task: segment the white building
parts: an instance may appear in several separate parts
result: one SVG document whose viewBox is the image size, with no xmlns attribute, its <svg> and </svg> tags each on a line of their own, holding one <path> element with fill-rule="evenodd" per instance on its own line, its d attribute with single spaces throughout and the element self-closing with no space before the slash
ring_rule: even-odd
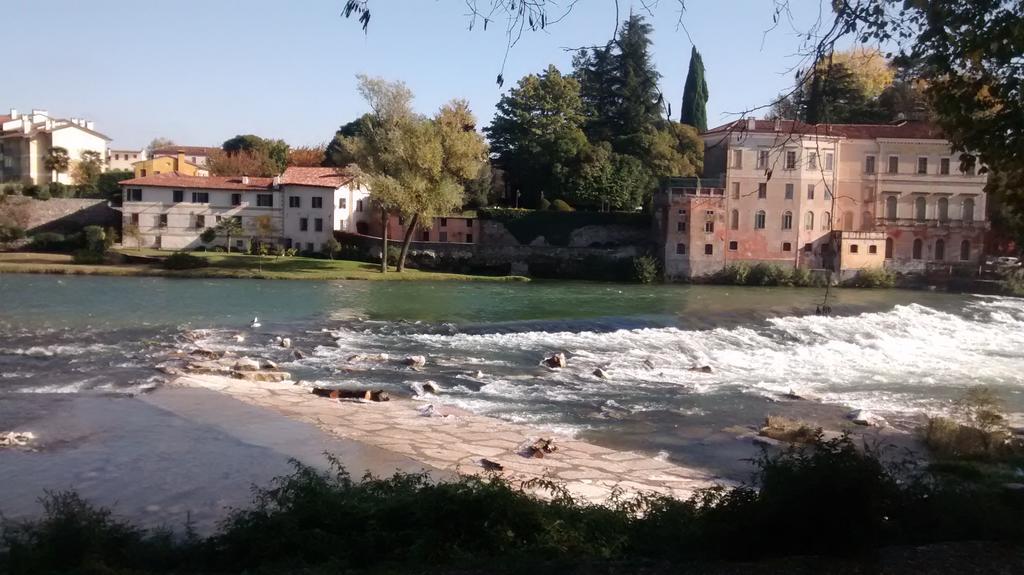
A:
<svg viewBox="0 0 1024 575">
<path fill-rule="evenodd" d="M 142 246 L 166 249 L 191 249 L 203 245 L 199 237 L 206 228 L 213 227 L 225 218 L 238 218 L 244 230 L 242 237 L 232 238 L 232 249 L 245 249 L 251 241 L 261 241 L 312 252 L 322 251 L 334 231 L 356 231 L 370 220 L 368 193 L 349 172 L 335 168 L 307 168 L 289 167 L 281 176 L 274 178 L 234 177 L 203 177 L 163 174 L 122 180 L 124 223 L 138 226 Z M 223 245 L 226 238 L 220 238 L 212 245 Z M 132 246 L 134 240 L 126 238 L 125 243 Z"/>
<path fill-rule="evenodd" d="M 107 153 L 106 162 L 106 170 L 111 171 L 132 171 L 134 163 L 148 159 L 148 154 L 146 149 L 123 150 L 119 149 L 109 149 Z"/>
<path fill-rule="evenodd" d="M 78 118 L 62 119 L 51 118 L 46 110 L 34 110 L 30 113 L 20 113 L 12 108 L 9 115 L 0 115 L 0 183 L 13 182 L 40 185 L 56 182 L 67 184 L 73 184 L 70 172 L 75 163 L 81 160 L 84 152 L 97 152 L 101 161 L 106 161 L 108 137 L 96 131 L 94 122 Z M 70 162 L 68 170 L 58 173 L 46 169 L 44 161 L 51 149 L 58 147 L 67 150 Z"/>
</svg>

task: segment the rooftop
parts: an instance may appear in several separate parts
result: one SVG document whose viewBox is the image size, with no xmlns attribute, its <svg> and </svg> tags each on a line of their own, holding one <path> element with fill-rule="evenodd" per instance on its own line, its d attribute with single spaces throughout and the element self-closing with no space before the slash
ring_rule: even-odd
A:
<svg viewBox="0 0 1024 575">
<path fill-rule="evenodd" d="M 755 120 L 753 130 L 748 125 L 748 120 L 741 119 L 708 130 L 705 134 L 722 134 L 736 132 L 795 134 L 804 134 L 843 137 L 851 139 L 870 139 L 887 138 L 910 139 L 931 139 L 944 140 L 945 136 L 937 125 L 927 122 L 909 121 L 887 124 L 812 124 L 791 120 Z"/>
<path fill-rule="evenodd" d="M 287 167 L 281 178 L 281 184 L 286 184 L 323 187 L 338 188 L 352 181 L 356 177 L 352 172 L 342 168 L 330 167 Z"/>
<path fill-rule="evenodd" d="M 176 173 L 160 174 L 123 180 L 118 183 L 123 186 L 143 186 L 200 189 L 252 191 L 269 191 L 273 183 L 273 178 L 255 177 L 245 177 L 247 182 L 243 184 L 243 176 L 189 176 L 174 172 Z"/>
<path fill-rule="evenodd" d="M 193 155 L 197 156 L 202 155 L 207 156 L 216 151 L 222 150 L 218 147 L 197 146 L 171 145 L 153 149 L 153 155 L 176 155 L 179 151 L 187 155 Z"/>
</svg>

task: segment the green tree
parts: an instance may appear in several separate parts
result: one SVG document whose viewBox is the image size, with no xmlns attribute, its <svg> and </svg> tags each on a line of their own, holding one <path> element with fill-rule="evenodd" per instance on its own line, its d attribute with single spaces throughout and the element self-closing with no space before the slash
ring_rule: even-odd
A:
<svg viewBox="0 0 1024 575">
<path fill-rule="evenodd" d="M 60 174 L 66 172 L 70 166 L 70 157 L 66 148 L 60 147 L 53 147 L 48 150 L 44 160 L 44 165 L 48 171 L 52 172 L 52 181 L 57 181 Z"/>
<path fill-rule="evenodd" d="M 348 154 L 343 144 L 343 139 L 359 136 L 361 133 L 361 127 L 366 122 L 370 121 L 371 114 L 365 114 L 357 119 L 342 125 L 336 132 L 330 143 L 327 145 L 324 156 L 324 166 L 345 167 L 355 162 L 355 159 Z"/>
<path fill-rule="evenodd" d="M 488 206 L 494 202 L 494 173 L 489 161 L 485 161 L 480 166 L 475 177 L 466 183 L 464 203 L 465 207 L 474 209 Z"/>
<path fill-rule="evenodd" d="M 211 227 L 207 227 L 201 234 L 200 237 L 200 241 L 204 244 L 209 244 L 215 241 L 218 235 L 217 230 Z"/>
<path fill-rule="evenodd" d="M 222 150 L 229 156 L 245 153 L 266 159 L 266 169 L 269 173 L 259 175 L 276 175 L 282 173 L 287 166 L 290 146 L 281 139 L 265 139 L 252 134 L 238 135 L 222 143 Z"/>
<path fill-rule="evenodd" d="M 151 141 L 147 147 L 148 156 L 152 157 L 155 150 L 170 147 L 175 145 L 175 143 L 172 139 L 164 137 L 156 137 Z"/>
<path fill-rule="evenodd" d="M 103 161 L 101 155 L 97 152 L 89 150 L 81 152 L 81 159 L 75 163 L 72 169 L 72 176 L 78 188 L 79 196 L 84 197 L 91 197 L 97 194 L 97 187 L 103 168 Z"/>
<path fill-rule="evenodd" d="M 332 235 L 326 242 L 326 246 L 327 254 L 332 261 L 335 256 L 341 249 L 341 245 L 336 238 Z"/>
<path fill-rule="evenodd" d="M 123 238 L 126 240 L 130 239 L 134 241 L 136 245 L 136 249 L 141 250 L 141 243 L 144 238 L 138 225 L 133 223 L 128 223 L 123 226 L 122 233 Z"/>
<path fill-rule="evenodd" d="M 706 104 L 709 98 L 709 93 L 705 77 L 705 70 L 701 55 L 694 45 L 691 50 L 691 55 L 688 72 L 685 83 L 680 118 L 680 122 L 693 127 L 700 133 L 707 131 L 707 121 Z"/>
<path fill-rule="evenodd" d="M 226 252 L 231 253 L 231 238 L 241 235 L 244 231 L 240 218 L 232 217 L 226 217 L 219 222 L 214 227 L 218 234 L 225 236 L 225 240 Z"/>
</svg>

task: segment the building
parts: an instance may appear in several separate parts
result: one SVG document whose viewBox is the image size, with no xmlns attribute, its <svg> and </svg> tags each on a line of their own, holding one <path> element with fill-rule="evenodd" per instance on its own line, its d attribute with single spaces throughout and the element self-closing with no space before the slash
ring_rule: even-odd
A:
<svg viewBox="0 0 1024 575">
<path fill-rule="evenodd" d="M 900 272 L 925 272 L 930 266 L 975 265 L 981 258 L 986 228 L 984 188 L 987 176 L 959 170 L 960 160 L 935 126 L 920 121 L 873 125 L 810 125 L 789 121 L 743 119 L 702 133 L 705 149 L 704 178 L 669 178 L 655 199 L 655 230 L 662 245 L 666 276 L 686 278 L 710 274 L 732 263 L 745 262 L 835 270 L 846 276 L 866 267 L 882 266 Z"/>
<path fill-rule="evenodd" d="M 162 155 L 131 163 L 136 178 L 166 174 L 179 174 L 185 176 L 195 176 L 202 177 L 209 176 L 208 170 L 196 164 L 187 161 L 183 151 L 174 156 Z"/>
<path fill-rule="evenodd" d="M 456 214 L 433 218 L 429 224 L 414 231 L 412 241 L 426 243 L 456 243 L 473 244 L 479 242 L 480 234 L 480 224 L 474 213 L 468 212 L 463 214 Z M 406 222 L 400 218 L 391 218 L 388 230 L 388 235 L 390 239 L 400 240 L 404 239 L 406 231 Z"/>
<path fill-rule="evenodd" d="M 215 147 L 193 146 L 180 146 L 172 145 L 154 149 L 152 155 L 154 158 L 159 157 L 177 157 L 179 153 L 184 154 L 186 161 L 202 168 L 207 168 L 209 156 L 213 153 L 221 151 L 221 148 Z"/>
<path fill-rule="evenodd" d="M 110 149 L 107 151 L 106 164 L 107 171 L 134 171 L 133 163 L 146 160 L 149 157 L 145 149 L 126 150 Z"/>
<path fill-rule="evenodd" d="M 348 172 L 334 168 L 307 168 L 289 167 L 281 176 L 274 178 L 199 176 L 189 176 L 178 173 L 154 174 L 122 181 L 124 224 L 138 226 L 142 246 L 170 249 L 191 249 L 203 245 L 199 236 L 207 227 L 213 227 L 225 218 L 238 218 L 244 230 L 242 237 L 232 239 L 232 249 L 244 249 L 253 241 L 267 242 L 275 246 L 294 247 L 304 251 L 323 251 L 325 244 L 335 231 L 355 231 L 367 226 L 371 216 L 367 190 Z M 223 237 L 215 243 L 223 245 Z"/>
<path fill-rule="evenodd" d="M 96 131 L 94 122 L 78 118 L 63 119 L 51 118 L 46 110 L 34 110 L 30 113 L 21 113 L 12 108 L 9 115 L 0 115 L 0 183 L 17 183 L 41 185 L 57 182 L 64 184 L 73 184 L 70 167 L 82 159 L 83 152 L 95 152 L 103 162 L 107 156 L 107 144 L 111 139 Z M 53 148 L 63 148 L 67 150 L 70 162 L 68 170 L 59 173 L 46 169 L 45 159 Z"/>
</svg>

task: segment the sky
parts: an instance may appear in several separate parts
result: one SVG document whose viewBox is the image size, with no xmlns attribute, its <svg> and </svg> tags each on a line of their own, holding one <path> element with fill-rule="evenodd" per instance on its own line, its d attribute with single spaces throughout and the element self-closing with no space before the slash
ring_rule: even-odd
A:
<svg viewBox="0 0 1024 575">
<path fill-rule="evenodd" d="M 482 127 L 491 121 L 497 101 L 522 76 L 555 64 L 564 72 L 571 71 L 571 47 L 605 43 L 615 27 L 615 0 L 580 0 L 565 18 L 542 32 L 526 33 L 508 55 L 503 89 L 495 84 L 507 46 L 501 22 L 470 31 L 466 0 L 370 0 L 372 19 L 365 35 L 357 21 L 340 16 L 345 0 L 178 0 L 160 3 L 125 0 L 12 0 L 3 7 L 4 20 L 24 25 L 4 27 L 5 45 L 18 47 L 17 72 L 6 75 L 0 90 L 0 111 L 46 109 L 55 117 L 81 117 L 95 121 L 97 130 L 112 138 L 111 148 L 142 148 L 156 137 L 167 137 L 182 145 L 217 145 L 241 132 L 282 139 L 293 145 L 313 145 L 328 141 L 338 127 L 368 110 L 356 90 L 356 73 L 403 81 L 414 91 L 416 110 L 429 115 L 451 98 L 467 98 Z M 737 118 L 737 113 L 767 103 L 791 86 L 800 40 L 797 30 L 812 24 L 825 0 L 792 0 L 795 25 L 785 22 L 769 33 L 774 3 L 770 0 L 687 0 L 680 29 L 678 1 L 660 0 L 649 15 L 640 2 L 619 1 L 620 18 L 625 18 L 631 8 L 645 14 L 654 28 L 652 53 L 661 78 L 661 89 L 677 117 L 693 42 L 703 56 L 709 88 L 708 121 L 711 127 Z"/>
</svg>

